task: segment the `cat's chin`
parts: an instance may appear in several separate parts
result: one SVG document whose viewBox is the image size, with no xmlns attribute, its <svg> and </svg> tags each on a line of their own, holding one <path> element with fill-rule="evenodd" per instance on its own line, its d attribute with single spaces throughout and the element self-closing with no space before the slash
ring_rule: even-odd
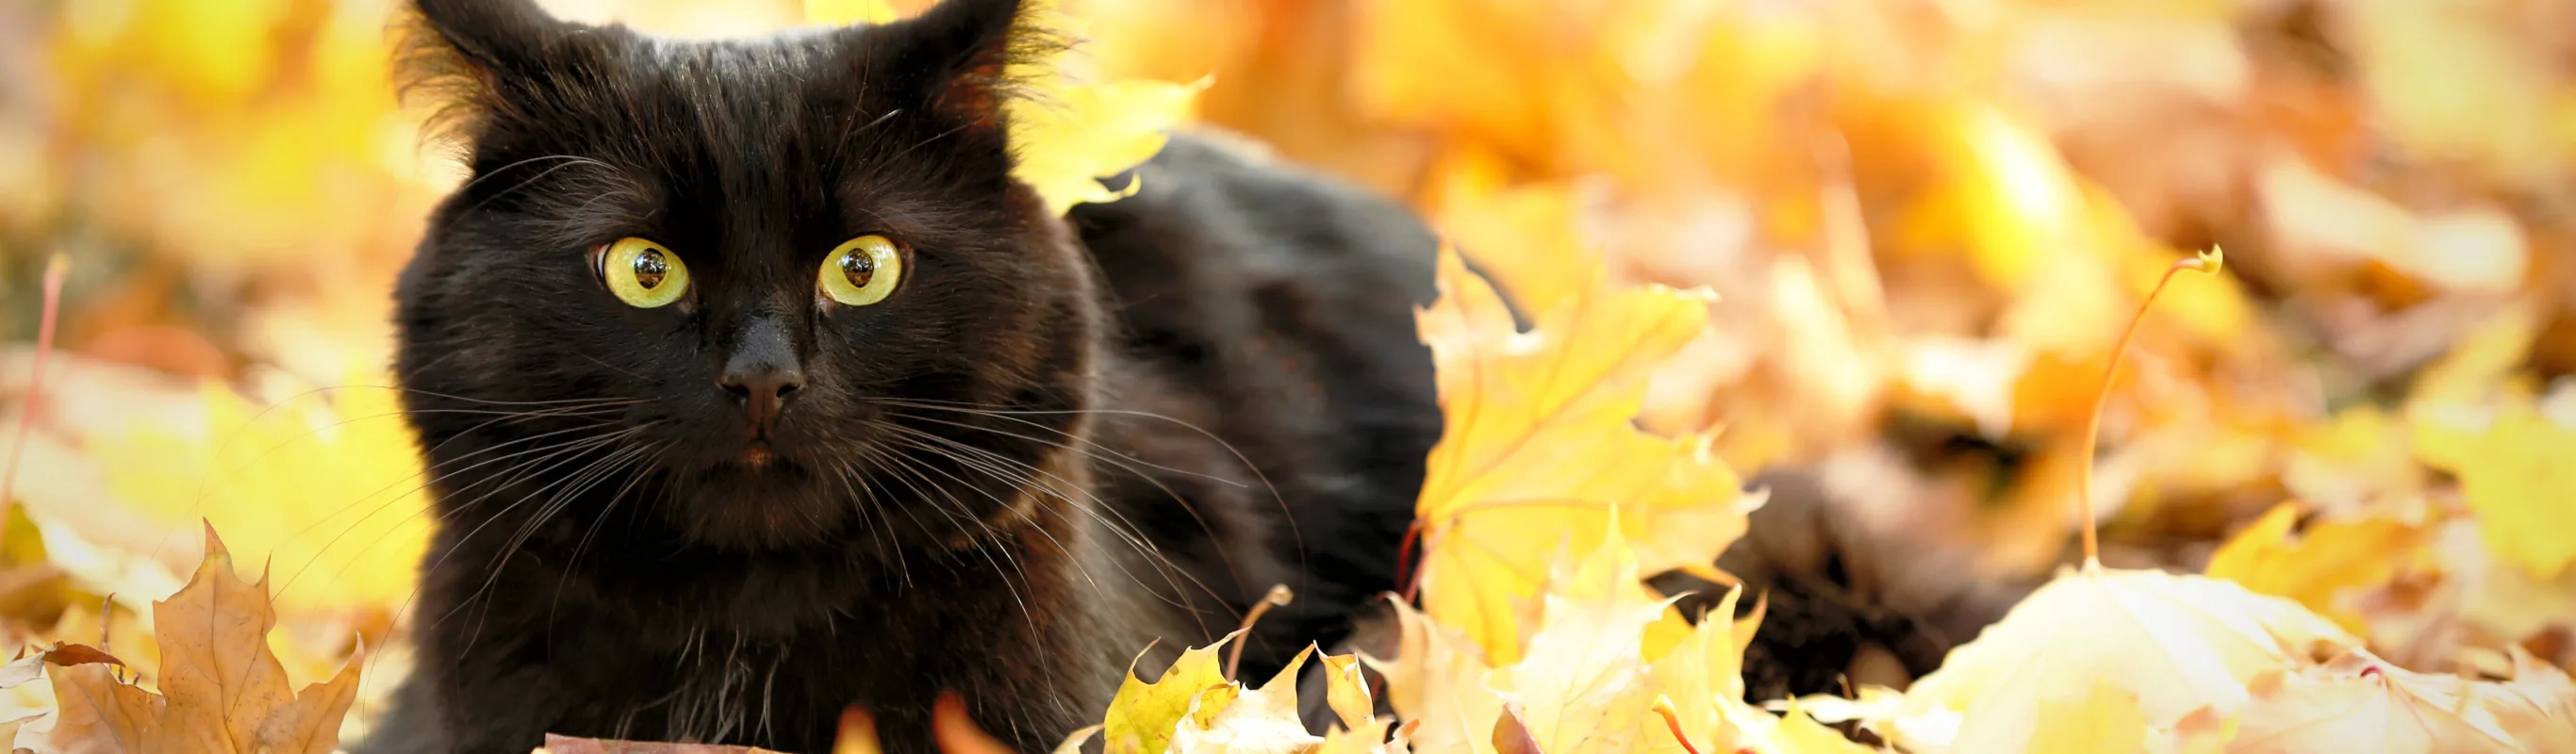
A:
<svg viewBox="0 0 2576 754">
<path fill-rule="evenodd" d="M 681 504 L 673 507 L 684 536 L 691 543 L 730 549 L 770 549 L 805 546 L 834 539 L 852 511 L 845 492 L 801 464 L 773 457 L 716 465 L 691 475 L 684 489 L 678 491 Z"/>
</svg>

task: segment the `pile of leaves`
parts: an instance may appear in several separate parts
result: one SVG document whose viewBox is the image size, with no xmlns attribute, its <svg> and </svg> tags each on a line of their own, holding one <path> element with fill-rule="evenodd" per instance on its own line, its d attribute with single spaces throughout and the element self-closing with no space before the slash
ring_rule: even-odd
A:
<svg viewBox="0 0 2576 754">
<path fill-rule="evenodd" d="M 1447 234 L 1437 304 L 1420 313 L 1449 421 L 1419 503 L 1418 568 L 1384 645 L 1304 661 L 1327 678 L 1328 735 L 1308 735 L 1293 682 L 1230 678 L 1204 646 L 1151 682 L 1131 677 L 1086 744 L 1116 752 L 2429 751 L 2576 750 L 2576 378 L 2576 7 L 2561 3 L 1720 0 L 1061 0 L 1048 18 L 1084 42 L 1040 107 L 1014 111 L 1023 177 L 1058 206 L 1116 200 L 1132 187 L 1097 181 L 1145 159 L 1184 120 L 1229 129 L 1410 204 Z M 0 719 L 35 750 L 322 750 L 362 730 L 410 661 L 399 636 L 425 531 L 416 460 L 384 374 L 386 291 L 432 202 L 458 177 L 390 90 L 389 4 L 356 0 L 48 2 L 0 11 L 0 71 L 39 84 L 0 92 L 1 331 L 59 343 L 0 357 L 14 477 L 0 501 L 0 638 L 28 649 L 0 673 Z M 703 37 L 892 18 L 926 3 L 843 0 L 562 2 L 556 13 Z M 945 705 L 942 744 L 956 753 L 997 748 Z M 704 750 L 562 739 L 552 752 Z M 844 752 L 875 750 L 860 713 L 845 721 Z M 75 262 L 50 291 L 38 269 L 58 254 Z M 1814 672 L 1785 681 L 1756 666 L 1785 661 Z M 268 564 L 272 578 L 242 582 L 232 562 Z"/>
</svg>

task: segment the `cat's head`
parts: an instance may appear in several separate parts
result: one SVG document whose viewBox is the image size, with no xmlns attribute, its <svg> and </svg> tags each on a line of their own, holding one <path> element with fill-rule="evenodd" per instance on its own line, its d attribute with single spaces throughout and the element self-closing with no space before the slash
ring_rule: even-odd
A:
<svg viewBox="0 0 2576 754">
<path fill-rule="evenodd" d="M 1005 68 L 1039 49 L 1017 0 L 949 0 L 918 17 L 884 25 L 808 29 L 755 40 L 684 41 L 555 20 L 526 0 L 421 0 L 409 56 L 413 86 L 446 104 L 439 120 L 472 171 L 435 214 L 398 291 L 401 344 L 397 367 L 451 526 L 519 527 L 531 516 L 601 516 L 609 499 L 687 541 L 736 547 L 785 546 L 900 527 L 930 533 L 1002 514 L 1087 408 L 1096 328 L 1091 264 L 1029 188 L 1014 180 L 1003 105 L 1015 94 Z"/>
</svg>

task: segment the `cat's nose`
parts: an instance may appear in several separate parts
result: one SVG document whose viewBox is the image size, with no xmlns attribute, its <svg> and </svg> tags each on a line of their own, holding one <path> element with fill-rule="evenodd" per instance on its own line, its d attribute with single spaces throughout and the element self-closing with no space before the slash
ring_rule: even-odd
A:
<svg viewBox="0 0 2576 754">
<path fill-rule="evenodd" d="M 786 333 L 774 322 L 763 320 L 753 323 L 736 344 L 716 382 L 747 411 L 757 438 L 766 438 L 779 416 L 786 398 L 805 384 L 805 378 Z"/>
<path fill-rule="evenodd" d="M 729 366 L 718 383 L 746 409 L 759 434 L 766 435 L 782 410 L 785 399 L 804 385 L 805 378 L 801 371 L 793 367 L 769 363 L 737 364 Z"/>
</svg>

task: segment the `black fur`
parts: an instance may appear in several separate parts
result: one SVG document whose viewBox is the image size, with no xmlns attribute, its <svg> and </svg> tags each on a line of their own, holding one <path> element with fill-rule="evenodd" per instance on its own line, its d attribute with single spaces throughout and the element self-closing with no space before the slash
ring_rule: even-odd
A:
<svg viewBox="0 0 2576 754">
<path fill-rule="evenodd" d="M 1440 425 L 1428 353 L 1415 335 L 1412 310 L 1433 298 L 1430 232 L 1391 204 L 1185 136 L 1141 170 L 1142 194 L 1055 218 L 1009 172 L 1006 63 L 1048 47 L 1019 25 L 1016 0 L 950 0 L 912 21 L 736 41 L 683 42 L 551 20 L 522 0 L 420 0 L 411 83 L 449 103 L 441 118 L 473 174 L 439 209 L 398 289 L 399 375 L 433 475 L 439 524 L 415 621 L 420 667 L 363 752 L 527 752 L 546 733 L 827 750 L 845 704 L 872 710 L 890 752 L 928 751 L 927 715 L 939 691 L 961 692 L 977 722 L 1020 749 L 1043 750 L 1099 716 L 1124 667 L 1151 642 L 1167 650 L 1220 637 L 1275 582 L 1299 593 L 1252 638 L 1243 675 L 1262 678 L 1308 642 L 1338 641 L 1352 612 L 1392 586 L 1399 540 Z M 694 285 L 679 304 L 638 310 L 600 284 L 589 250 L 630 235 L 663 243 L 690 267 Z M 891 299 L 849 308 L 817 297 L 816 270 L 837 244 L 873 232 L 908 246 L 908 274 Z M 802 379 L 765 438 L 719 377 L 746 364 Z"/>
</svg>

